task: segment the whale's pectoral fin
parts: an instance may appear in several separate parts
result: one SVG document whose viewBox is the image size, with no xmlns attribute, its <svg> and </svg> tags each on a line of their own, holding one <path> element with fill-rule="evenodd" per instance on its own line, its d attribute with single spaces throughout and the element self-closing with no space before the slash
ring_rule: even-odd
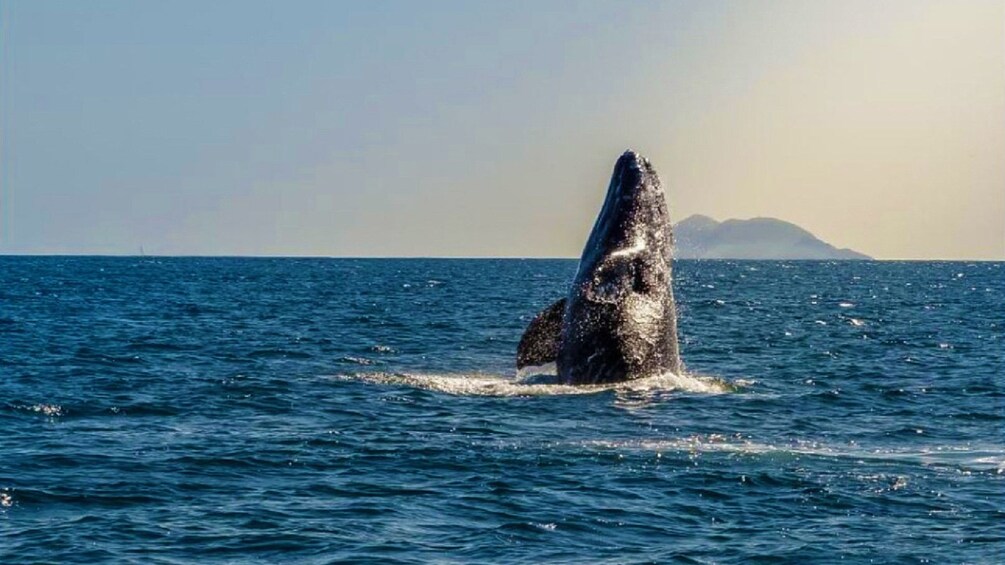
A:
<svg viewBox="0 0 1005 565">
<path fill-rule="evenodd" d="M 556 360 L 558 352 L 563 319 L 566 302 L 566 298 L 562 298 L 541 312 L 530 322 L 519 343 L 517 353 L 517 368 L 547 364 Z"/>
</svg>

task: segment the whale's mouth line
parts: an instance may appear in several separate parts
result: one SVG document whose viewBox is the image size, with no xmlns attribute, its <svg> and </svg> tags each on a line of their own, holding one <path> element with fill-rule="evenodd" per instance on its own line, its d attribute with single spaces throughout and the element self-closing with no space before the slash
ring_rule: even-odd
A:
<svg viewBox="0 0 1005 565">
<path fill-rule="evenodd" d="M 640 235 L 635 238 L 633 245 L 629 247 L 618 249 L 607 254 L 607 258 L 612 258 L 623 257 L 635 255 L 645 250 L 646 250 L 646 238 L 642 235 Z"/>
</svg>

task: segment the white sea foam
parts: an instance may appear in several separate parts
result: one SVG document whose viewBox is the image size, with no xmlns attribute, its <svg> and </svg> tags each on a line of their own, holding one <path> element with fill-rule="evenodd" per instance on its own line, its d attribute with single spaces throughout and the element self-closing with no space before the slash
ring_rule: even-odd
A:
<svg viewBox="0 0 1005 565">
<path fill-rule="evenodd" d="M 19 405 L 15 407 L 30 412 L 43 414 L 52 417 L 56 417 L 64 415 L 64 411 L 62 406 L 54 404 L 43 404 L 30 405 Z"/>
<path fill-rule="evenodd" d="M 403 373 L 374 372 L 348 375 L 337 375 L 336 378 L 377 384 L 406 386 L 463 396 L 493 396 L 508 397 L 594 394 L 609 391 L 634 393 L 680 391 L 690 393 L 715 394 L 734 392 L 741 386 L 715 377 L 687 374 L 677 375 L 671 373 L 614 384 L 586 385 L 574 386 L 559 384 L 554 374 L 526 374 L 515 377 L 502 375 L 477 373 L 469 374 Z"/>
<path fill-rule="evenodd" d="M 921 449 L 871 449 L 856 444 L 846 445 L 829 445 L 817 442 L 803 441 L 784 444 L 762 443 L 745 438 L 740 434 L 729 435 L 707 434 L 667 440 L 601 440 L 582 442 L 582 446 L 603 449 L 634 451 L 704 453 L 722 452 L 749 455 L 760 455 L 786 457 L 797 457 L 802 456 L 857 460 L 862 461 L 912 463 L 929 466 L 961 468 L 965 470 L 1005 472 L 1005 450 L 998 446 L 947 445 Z"/>
</svg>

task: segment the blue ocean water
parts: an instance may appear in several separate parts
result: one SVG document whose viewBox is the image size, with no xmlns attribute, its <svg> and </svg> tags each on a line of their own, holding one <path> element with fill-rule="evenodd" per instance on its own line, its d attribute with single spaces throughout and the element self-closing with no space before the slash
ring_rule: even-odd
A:
<svg viewBox="0 0 1005 565">
<path fill-rule="evenodd" d="M 1001 563 L 1005 548 L 1005 263 L 679 261 L 675 268 L 682 352 L 690 373 L 592 389 L 557 386 L 547 377 L 514 375 L 514 348 L 534 313 L 563 294 L 577 264 L 567 260 L 424 260 L 0 257 L 0 562 L 136 562 L 625 563 L 870 562 Z"/>
</svg>

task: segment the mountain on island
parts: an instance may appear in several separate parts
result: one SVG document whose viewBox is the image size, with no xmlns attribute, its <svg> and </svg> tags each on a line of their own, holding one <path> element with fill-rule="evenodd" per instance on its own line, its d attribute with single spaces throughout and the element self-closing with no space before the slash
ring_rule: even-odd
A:
<svg viewBox="0 0 1005 565">
<path fill-rule="evenodd" d="M 773 218 L 760 217 L 747 220 L 732 219 L 721 222 L 704 215 L 693 215 L 674 225 L 675 257 L 685 259 L 748 259 L 793 260 L 807 259 L 824 260 L 870 260 L 869 256 L 846 248 L 839 249 L 821 240 L 808 231 L 794 224 Z"/>
</svg>

